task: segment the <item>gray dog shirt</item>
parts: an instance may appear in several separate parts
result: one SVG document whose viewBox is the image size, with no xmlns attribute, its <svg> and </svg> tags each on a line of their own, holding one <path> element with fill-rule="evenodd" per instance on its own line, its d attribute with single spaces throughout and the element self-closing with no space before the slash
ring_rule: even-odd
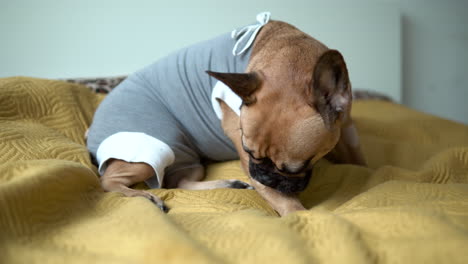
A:
<svg viewBox="0 0 468 264">
<path fill-rule="evenodd" d="M 243 27 L 228 34 L 190 46 L 172 54 L 132 74 L 112 91 L 98 107 L 88 134 L 87 147 L 98 164 L 100 174 L 104 173 L 107 161 L 112 158 L 124 160 L 128 162 L 145 162 L 154 168 L 155 176 L 145 181 L 150 188 L 159 188 L 163 182 L 163 177 L 182 169 L 201 166 L 200 159 L 207 159 L 221 161 L 237 159 L 238 155 L 230 139 L 225 136 L 221 127 L 222 114 L 216 98 L 223 99 L 237 114 L 242 101 L 227 86 L 206 74 L 206 70 L 221 72 L 244 73 L 250 57 L 252 44 L 261 27 L 269 21 L 270 14 L 266 12 L 257 15 L 257 23 Z"/>
</svg>

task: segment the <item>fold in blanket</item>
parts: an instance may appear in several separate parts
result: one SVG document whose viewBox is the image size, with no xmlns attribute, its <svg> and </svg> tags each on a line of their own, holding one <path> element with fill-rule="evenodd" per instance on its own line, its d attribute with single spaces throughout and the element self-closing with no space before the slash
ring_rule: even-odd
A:
<svg viewBox="0 0 468 264">
<path fill-rule="evenodd" d="M 308 187 L 300 196 L 308 209 L 280 219 L 254 190 L 223 189 L 204 191 L 172 190 L 150 190 L 165 200 L 171 211 L 166 215 L 144 198 L 128 198 L 116 193 L 104 193 L 100 187 L 96 168 L 92 165 L 83 137 L 95 109 L 102 98 L 80 85 L 30 78 L 0 78 L 0 263 L 275 263 L 468 263 L 468 127 L 409 109 L 393 103 L 377 101 L 355 102 L 352 113 L 360 134 L 364 153 L 369 163 L 369 168 L 332 164 L 324 160 L 317 164 Z M 237 161 L 209 165 L 207 179 L 232 178 L 246 180 Z"/>
</svg>

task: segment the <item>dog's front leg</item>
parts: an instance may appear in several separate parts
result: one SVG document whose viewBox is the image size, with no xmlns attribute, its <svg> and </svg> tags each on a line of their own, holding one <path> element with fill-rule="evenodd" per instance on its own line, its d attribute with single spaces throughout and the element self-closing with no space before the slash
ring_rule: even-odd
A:
<svg viewBox="0 0 468 264">
<path fill-rule="evenodd" d="M 112 191 L 119 192 L 129 197 L 134 197 L 139 196 L 147 198 L 161 209 L 163 211 L 167 213 L 168 209 L 160 198 L 153 194 L 147 191 L 131 189 L 130 186 L 143 181 L 153 176 L 154 175 L 154 171 L 152 167 L 145 163 L 132 163 L 116 159 L 107 160 L 107 167 L 104 173 L 101 177 L 101 186 L 106 191 Z"/>
<path fill-rule="evenodd" d="M 248 154 L 243 150 L 241 140 L 240 120 L 236 113 L 232 111 L 232 109 L 227 106 L 224 101 L 218 99 L 223 113 L 222 126 L 225 133 L 233 142 L 239 155 L 244 172 L 248 175 L 253 186 L 256 190 L 270 205 L 274 210 L 278 212 L 281 217 L 295 211 L 302 210 L 306 210 L 300 201 L 297 195 L 291 194 L 291 195 L 282 193 L 276 190 L 262 184 L 251 177 L 248 168 L 248 163 L 249 161 Z"/>
<path fill-rule="evenodd" d="M 230 180 L 224 180 L 202 181 L 204 179 L 205 175 L 204 167 L 201 166 L 199 167 L 182 169 L 175 172 L 165 179 L 165 188 L 178 188 L 190 190 L 209 190 L 221 188 L 248 189 L 254 189 L 250 185 L 244 182 L 237 180 L 232 179 Z"/>
<path fill-rule="evenodd" d="M 302 204 L 299 199 L 297 195 L 293 194 L 285 194 L 264 185 L 260 183 L 251 177 L 250 178 L 252 185 L 255 189 L 270 205 L 275 211 L 277 211 L 280 216 L 284 216 L 290 213 L 301 210 L 307 210 Z"/>
</svg>

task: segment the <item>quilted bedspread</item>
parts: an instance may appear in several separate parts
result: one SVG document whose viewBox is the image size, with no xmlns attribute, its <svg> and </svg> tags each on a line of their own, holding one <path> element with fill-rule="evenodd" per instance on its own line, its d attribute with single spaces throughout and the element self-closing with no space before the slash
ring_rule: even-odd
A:
<svg viewBox="0 0 468 264">
<path fill-rule="evenodd" d="M 102 97 L 79 85 L 56 81 L 19 77 L 0 79 L 0 263 L 360 263 L 468 263 L 468 127 L 460 124 L 415 111 L 393 103 L 377 101 L 359 101 L 354 104 L 352 113 L 358 128 L 364 153 L 369 163 L 369 168 L 347 165 L 336 165 L 323 160 L 317 164 L 309 186 L 300 198 L 308 209 L 280 218 L 254 190 L 221 189 L 205 191 L 171 190 L 150 190 L 164 199 L 171 210 L 166 215 L 145 198 L 128 198 L 116 193 L 104 193 L 100 187 L 96 168 L 92 165 L 83 136 Z M 207 179 L 233 178 L 246 180 L 237 161 L 209 165 Z"/>
</svg>

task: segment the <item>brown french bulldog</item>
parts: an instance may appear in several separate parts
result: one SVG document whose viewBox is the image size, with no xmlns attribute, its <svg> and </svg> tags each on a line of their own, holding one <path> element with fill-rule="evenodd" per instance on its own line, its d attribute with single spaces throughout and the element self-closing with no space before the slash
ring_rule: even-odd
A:
<svg viewBox="0 0 468 264">
<path fill-rule="evenodd" d="M 281 216 L 304 208 L 297 198 L 297 193 L 305 189 L 311 176 L 313 164 L 330 152 L 335 161 L 360 165 L 366 164 L 360 149 L 358 136 L 350 116 L 352 97 L 351 86 L 345 62 L 339 51 L 329 49 L 320 42 L 287 23 L 276 21 L 272 21 L 263 28 L 254 43 L 252 56 L 245 74 L 208 73 L 223 82 L 243 99 L 240 118 L 225 104 L 221 102 L 223 113 L 223 129 L 235 144 L 241 159 L 243 169 L 250 176 L 252 184 L 256 189 Z"/>
<path fill-rule="evenodd" d="M 261 196 L 282 216 L 295 211 L 305 209 L 296 195 L 307 187 L 314 163 L 328 154 L 336 162 L 351 163 L 365 166 L 365 161 L 361 152 L 357 133 L 350 116 L 352 97 L 351 86 L 345 61 L 338 51 L 329 49 L 323 44 L 289 24 L 278 21 L 270 21 L 261 30 L 255 40 L 246 73 L 223 73 L 208 71 L 207 73 L 229 86 L 243 101 L 239 116 L 224 102 L 218 98 L 223 114 L 222 127 L 225 133 L 233 142 L 240 157 L 243 169 L 250 177 L 252 185 Z M 105 190 L 121 192 L 128 196 L 144 196 L 164 208 L 162 200 L 153 194 L 129 188 L 133 184 L 143 181 L 154 174 L 153 169 L 145 163 L 130 163 L 117 159 L 109 161 L 107 169 L 102 178 L 102 184 Z M 232 182 L 226 181 L 203 182 L 204 173 L 202 169 L 180 171 L 179 175 L 168 179 L 169 186 L 190 189 L 206 189 L 232 187 Z"/>
</svg>

